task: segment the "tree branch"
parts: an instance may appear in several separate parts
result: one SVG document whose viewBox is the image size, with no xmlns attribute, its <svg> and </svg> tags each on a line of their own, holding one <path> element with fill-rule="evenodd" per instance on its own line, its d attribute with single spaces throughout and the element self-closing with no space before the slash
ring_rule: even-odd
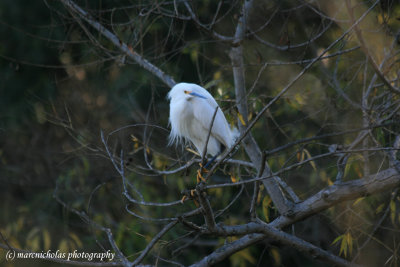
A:
<svg viewBox="0 0 400 267">
<path fill-rule="evenodd" d="M 341 258 L 310 243 L 302 239 L 279 230 L 261 222 L 251 222 L 245 225 L 229 226 L 218 226 L 215 233 L 222 236 L 229 236 L 246 235 L 245 237 L 223 246 L 197 263 L 191 266 L 208 266 L 216 263 L 227 257 L 226 252 L 230 253 L 234 250 L 239 250 L 244 248 L 243 246 L 250 236 L 257 241 L 261 240 L 261 236 L 268 237 L 285 245 L 287 245 L 307 254 L 316 259 L 318 259 L 340 266 L 357 266 Z"/>
<path fill-rule="evenodd" d="M 241 134 L 245 133 L 248 122 L 248 114 L 244 66 L 242 46 L 241 45 L 242 41 L 244 40 L 247 20 L 250 11 L 253 7 L 254 0 L 245 1 L 243 6 L 242 13 L 237 25 L 234 44 L 230 52 L 230 56 L 232 64 L 233 74 L 235 87 L 236 103 L 239 112 L 244 119 L 245 125 L 242 124 L 240 120 L 238 120 L 239 130 Z M 274 179 L 263 180 L 264 186 L 278 210 L 282 214 L 287 214 L 290 209 L 287 204 L 287 201 L 277 183 Z M 259 169 L 261 165 L 261 151 L 251 133 L 247 132 L 243 139 L 243 144 L 248 155 L 255 166 Z M 266 164 L 262 175 L 269 174 L 271 173 L 270 167 Z"/>
<path fill-rule="evenodd" d="M 139 257 L 138 256 L 132 264 L 132 266 L 137 266 L 144 258 L 153 247 L 163 235 L 169 231 L 172 228 L 180 221 L 177 220 L 175 221 L 168 223 L 170 224 L 165 225 L 163 229 L 150 241 L 146 247 L 142 252 Z"/>
<path fill-rule="evenodd" d="M 166 74 L 160 69 L 148 61 L 123 42 L 114 34 L 107 29 L 98 22 L 87 12 L 81 8 L 71 0 L 60 0 L 72 13 L 77 15 L 84 20 L 110 41 L 126 55 L 137 63 L 142 67 L 147 70 L 151 73 L 156 76 L 167 85 L 172 88 L 176 83 L 172 77 Z"/>
<path fill-rule="evenodd" d="M 293 212 L 293 216 L 289 218 L 287 217 L 281 216 L 274 220 L 270 225 L 274 227 L 281 228 L 290 225 L 297 221 L 301 220 L 344 201 L 374 194 L 383 191 L 392 189 L 400 185 L 400 173 L 394 168 L 389 168 L 366 177 L 330 186 L 322 190 L 295 206 Z"/>
<path fill-rule="evenodd" d="M 242 48 L 240 44 L 243 40 L 246 27 L 246 18 L 250 9 L 253 7 L 253 1 L 249 0 L 244 3 L 242 16 L 239 20 L 235 35 L 236 41 L 235 41 L 230 53 L 234 77 L 236 98 L 238 109 L 245 121 L 246 125 L 242 125 L 239 121 L 239 128 L 241 135 L 237 140 L 236 144 L 242 140 L 247 153 L 255 166 L 260 166 L 259 162 L 261 158 L 261 152 L 253 137 L 250 135 L 250 131 L 255 124 L 261 117 L 264 112 L 292 87 L 295 82 L 320 59 L 341 40 L 355 27 L 359 24 L 378 2 L 377 0 L 367 11 L 362 14 L 358 20 L 337 39 L 328 46 L 320 55 L 315 58 L 293 79 L 265 106 L 261 110 L 249 125 L 247 125 L 247 105 L 245 89 L 245 80 Z M 275 205 L 280 213 L 286 215 L 291 214 L 292 211 L 290 205 L 277 184 L 273 179 L 266 179 L 263 183 Z M 272 173 L 267 165 L 264 172 L 269 177 Z M 222 158 L 229 153 L 230 153 L 233 148 L 225 152 Z M 217 163 L 214 168 L 219 164 Z"/>
<path fill-rule="evenodd" d="M 211 206 L 210 203 L 207 198 L 204 189 L 204 183 L 200 182 L 196 187 L 195 191 L 198 199 L 202 208 L 202 211 L 206 224 L 208 230 L 212 231 L 216 228 L 216 224 L 214 214 Z"/>
<path fill-rule="evenodd" d="M 270 230 L 280 229 L 318 213 L 341 202 L 372 194 L 391 189 L 400 185 L 400 175 L 395 168 L 390 168 L 367 177 L 331 186 L 324 189 L 295 206 L 291 217 L 282 215 L 277 218 L 268 225 Z M 256 243 L 268 237 L 267 232 L 262 234 L 256 233 L 247 234 L 234 242 L 224 245 L 197 263 L 191 266 L 204 266 L 220 261 L 236 252 Z M 233 228 L 224 228 L 225 234 L 231 231 L 231 234 L 244 234 L 241 230 Z M 286 239 L 288 245 L 291 245 L 291 240 Z M 340 266 L 353 266 L 346 261 L 346 265 Z"/>
</svg>

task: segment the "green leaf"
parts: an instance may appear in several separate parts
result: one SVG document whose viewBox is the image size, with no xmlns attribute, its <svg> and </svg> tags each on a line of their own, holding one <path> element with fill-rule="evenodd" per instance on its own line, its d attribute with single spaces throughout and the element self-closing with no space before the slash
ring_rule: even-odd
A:
<svg viewBox="0 0 400 267">
<path fill-rule="evenodd" d="M 353 237 L 352 237 L 350 232 L 348 230 L 348 232 L 344 234 L 337 237 L 331 244 L 335 244 L 339 242 L 340 240 L 340 250 L 339 254 L 341 255 L 342 253 L 346 258 L 348 254 L 351 255 L 353 250 Z"/>
<path fill-rule="evenodd" d="M 335 239 L 331 244 L 332 245 L 336 243 L 341 240 L 344 236 L 345 235 L 341 235 L 336 238 Z"/>
<path fill-rule="evenodd" d="M 376 209 L 376 214 L 380 213 L 380 211 L 381 213 L 384 207 L 386 205 L 382 203 L 382 204 L 379 205 Z"/>
<path fill-rule="evenodd" d="M 390 215 L 392 223 L 395 224 L 396 208 L 396 204 L 394 200 L 391 200 L 390 203 Z"/>
<path fill-rule="evenodd" d="M 69 235 L 69 236 L 74 242 L 77 248 L 82 247 L 83 245 L 81 241 L 77 235 L 76 234 L 71 232 Z"/>
<path fill-rule="evenodd" d="M 48 230 L 44 229 L 42 233 L 43 237 L 43 242 L 44 248 L 45 250 L 49 250 L 51 245 L 51 239 L 50 234 Z"/>
<path fill-rule="evenodd" d="M 271 203 L 272 202 L 270 197 L 268 195 L 264 197 L 262 205 L 263 209 L 263 211 L 266 222 L 269 222 L 270 220 L 269 207 Z"/>
<path fill-rule="evenodd" d="M 273 265 L 277 266 L 280 266 L 281 264 L 281 256 L 278 250 L 279 249 L 274 248 L 273 247 L 270 251 L 271 254 L 273 259 L 274 259 L 275 264 Z"/>
<path fill-rule="evenodd" d="M 60 251 L 61 252 L 68 253 L 69 251 L 68 243 L 66 239 L 64 239 L 60 241 L 58 248 Z"/>
<path fill-rule="evenodd" d="M 341 256 L 342 252 L 346 258 L 347 256 L 347 249 L 348 247 L 347 238 L 342 238 L 340 248 L 340 253 L 339 253 Z"/>
<path fill-rule="evenodd" d="M 349 255 L 353 254 L 352 253 L 353 245 L 353 239 L 350 232 L 348 232 L 347 235 L 347 240 Z"/>
<path fill-rule="evenodd" d="M 361 197 L 359 198 L 351 205 L 355 206 L 361 202 L 364 198 L 365 197 Z"/>
<path fill-rule="evenodd" d="M 303 149 L 304 153 L 306 154 L 308 159 L 312 158 L 311 154 L 310 153 L 307 149 Z M 317 171 L 316 165 L 315 161 L 311 161 L 309 162 L 312 167 L 314 170 L 315 171 Z"/>
</svg>

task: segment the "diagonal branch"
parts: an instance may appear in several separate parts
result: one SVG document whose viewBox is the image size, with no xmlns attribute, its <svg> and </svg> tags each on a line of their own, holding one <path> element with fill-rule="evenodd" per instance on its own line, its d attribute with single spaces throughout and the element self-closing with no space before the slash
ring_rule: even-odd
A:
<svg viewBox="0 0 400 267">
<path fill-rule="evenodd" d="M 297 205 L 294 209 L 293 216 L 289 218 L 281 216 L 274 220 L 270 225 L 279 228 L 287 226 L 297 221 L 302 220 L 319 212 L 346 200 L 350 200 L 388 190 L 392 189 L 400 185 L 400 175 L 395 168 L 389 168 L 366 177 L 330 186 L 320 191 Z"/>
<path fill-rule="evenodd" d="M 246 241 L 252 238 L 258 241 L 265 237 L 269 237 L 282 244 L 287 245 L 309 255 L 314 258 L 328 262 L 338 266 L 358 266 L 347 261 L 306 241 L 302 239 L 272 227 L 267 224 L 260 222 L 251 222 L 247 224 L 234 226 L 218 226 L 215 233 L 222 236 L 234 236 L 247 234 L 246 236 L 231 243 L 225 245 L 192 266 L 208 266 L 216 263 L 225 258 L 224 256 L 230 249 L 235 250 L 239 250 L 245 248 Z"/>
<path fill-rule="evenodd" d="M 209 140 L 214 123 L 216 116 L 216 115 L 218 111 L 218 105 L 215 109 L 210 125 L 207 136 L 206 140 L 205 145 L 202 152 L 202 158 L 201 163 L 203 167 L 204 165 L 206 160 L 207 154 L 207 145 L 208 147 Z"/>
<path fill-rule="evenodd" d="M 77 15 L 84 20 L 110 41 L 126 55 L 137 63 L 142 67 L 150 72 L 170 87 L 173 87 L 176 83 L 173 78 L 151 63 L 137 53 L 130 47 L 125 43 L 120 40 L 117 36 L 107 29 L 97 21 L 87 12 L 77 5 L 74 1 L 70 0 L 61 0 L 62 3 L 69 9 L 72 14 Z"/>
<path fill-rule="evenodd" d="M 158 241 L 161 237 L 177 224 L 180 221 L 176 220 L 171 222 L 165 226 L 164 227 L 148 244 L 144 250 L 142 252 L 139 257 L 138 256 L 132 264 L 132 266 L 137 266 L 144 258 Z"/>
</svg>

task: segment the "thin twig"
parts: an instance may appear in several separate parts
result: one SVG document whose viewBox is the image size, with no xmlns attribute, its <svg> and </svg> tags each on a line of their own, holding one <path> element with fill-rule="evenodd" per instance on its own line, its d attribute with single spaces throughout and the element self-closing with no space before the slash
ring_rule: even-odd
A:
<svg viewBox="0 0 400 267">
<path fill-rule="evenodd" d="M 179 220 L 173 221 L 163 227 L 163 229 L 155 236 L 153 238 L 147 245 L 145 249 L 142 252 L 139 257 L 138 256 L 132 264 L 134 266 L 135 266 L 140 263 L 158 241 L 158 240 L 178 223 L 178 221 Z"/>
<path fill-rule="evenodd" d="M 204 166 L 206 158 L 207 150 L 207 148 L 208 144 L 212 129 L 214 123 L 218 110 L 219 107 L 217 106 L 215 109 L 214 113 L 211 120 L 210 125 L 207 136 L 206 140 L 205 145 L 202 152 L 202 166 Z M 200 171 L 202 171 L 201 169 Z"/>
<path fill-rule="evenodd" d="M 195 191 L 203 212 L 203 214 L 207 228 L 211 231 L 212 231 L 216 228 L 216 224 L 214 214 L 210 203 L 204 190 L 204 186 L 205 186 L 203 182 L 200 182 L 196 187 Z"/>
</svg>

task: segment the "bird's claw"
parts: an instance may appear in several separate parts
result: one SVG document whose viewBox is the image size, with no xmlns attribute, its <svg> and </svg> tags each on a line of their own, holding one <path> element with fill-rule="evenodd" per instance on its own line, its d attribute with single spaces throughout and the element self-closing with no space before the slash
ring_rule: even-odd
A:
<svg viewBox="0 0 400 267">
<path fill-rule="evenodd" d="M 185 194 L 184 195 L 181 200 L 180 202 L 183 204 L 185 200 L 192 199 L 194 200 L 194 198 L 196 195 L 196 191 L 197 190 L 193 189 L 189 191 L 187 190 L 186 190 L 183 192 L 181 192 Z"/>
<path fill-rule="evenodd" d="M 199 163 L 200 169 L 197 170 L 197 183 L 200 183 L 201 181 L 206 182 L 206 180 L 203 176 L 202 174 L 204 173 L 208 173 L 209 171 L 205 168 L 204 168 L 202 163 Z"/>
<path fill-rule="evenodd" d="M 200 183 L 201 181 L 206 182 L 206 179 L 202 176 L 202 172 L 201 170 L 197 170 L 197 175 L 196 180 L 197 178 L 197 183 Z"/>
<path fill-rule="evenodd" d="M 186 199 L 187 199 L 189 198 L 185 195 L 184 195 L 181 200 L 180 202 L 183 204 Z"/>
<path fill-rule="evenodd" d="M 196 193 L 196 191 L 197 190 L 194 189 L 190 190 L 190 195 L 193 197 L 195 197 Z"/>
</svg>

